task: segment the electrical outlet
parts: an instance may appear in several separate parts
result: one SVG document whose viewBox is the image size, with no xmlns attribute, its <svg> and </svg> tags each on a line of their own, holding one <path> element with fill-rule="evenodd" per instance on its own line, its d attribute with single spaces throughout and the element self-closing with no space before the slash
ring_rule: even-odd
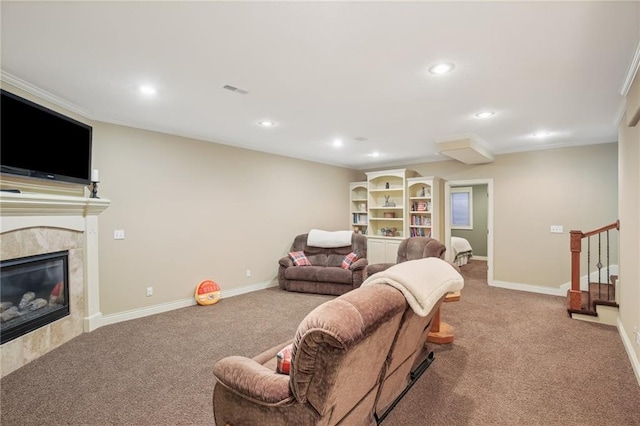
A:
<svg viewBox="0 0 640 426">
<path fill-rule="evenodd" d="M 558 233 L 562 234 L 563 232 L 563 226 L 561 225 L 551 225 L 550 228 L 550 232 L 553 233 Z"/>
<path fill-rule="evenodd" d="M 153 287 L 147 287 L 146 290 L 146 296 L 148 297 L 153 296 Z"/>
<path fill-rule="evenodd" d="M 123 230 L 114 230 L 114 239 L 118 240 L 120 239 L 124 239 L 125 237 L 125 231 Z"/>
<path fill-rule="evenodd" d="M 246 277 L 249 278 L 251 277 L 251 270 L 247 269 L 249 270 L 246 270 Z"/>
</svg>

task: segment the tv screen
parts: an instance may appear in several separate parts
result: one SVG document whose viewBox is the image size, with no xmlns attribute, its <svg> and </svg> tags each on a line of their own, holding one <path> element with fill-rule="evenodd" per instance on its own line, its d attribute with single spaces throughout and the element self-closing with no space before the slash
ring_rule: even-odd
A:
<svg viewBox="0 0 640 426">
<path fill-rule="evenodd" d="M 7 174 L 89 185 L 90 181 L 91 167 L 92 127 L 1 89 L 0 118 L 0 154 L 1 172 Z"/>
</svg>

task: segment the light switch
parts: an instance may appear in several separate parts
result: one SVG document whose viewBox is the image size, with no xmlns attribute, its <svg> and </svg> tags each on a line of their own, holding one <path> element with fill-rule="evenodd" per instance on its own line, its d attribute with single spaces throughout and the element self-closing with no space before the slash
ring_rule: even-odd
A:
<svg viewBox="0 0 640 426">
<path fill-rule="evenodd" d="M 563 233 L 563 226 L 561 225 L 551 225 L 550 230 L 551 233 Z"/>
<path fill-rule="evenodd" d="M 118 240 L 119 239 L 124 239 L 125 237 L 125 231 L 123 230 L 114 230 L 114 239 Z"/>
</svg>

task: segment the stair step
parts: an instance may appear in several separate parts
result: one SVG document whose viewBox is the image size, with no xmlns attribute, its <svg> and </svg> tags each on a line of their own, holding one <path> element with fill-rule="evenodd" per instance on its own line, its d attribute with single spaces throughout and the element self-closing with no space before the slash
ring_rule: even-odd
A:
<svg viewBox="0 0 640 426">
<path fill-rule="evenodd" d="M 567 309 L 570 315 L 574 313 L 592 316 L 597 316 L 596 305 L 602 305 L 614 307 L 620 307 L 615 300 L 615 285 L 603 283 L 589 283 L 589 291 L 581 291 L 581 309 L 571 309 L 569 306 L 569 297 L 567 297 Z"/>
<path fill-rule="evenodd" d="M 619 309 L 615 307 L 600 305 L 596 306 L 597 311 L 597 315 L 588 315 L 581 313 L 571 313 L 570 316 L 573 319 L 589 322 L 599 323 L 607 325 L 616 326 L 618 319 Z"/>
</svg>

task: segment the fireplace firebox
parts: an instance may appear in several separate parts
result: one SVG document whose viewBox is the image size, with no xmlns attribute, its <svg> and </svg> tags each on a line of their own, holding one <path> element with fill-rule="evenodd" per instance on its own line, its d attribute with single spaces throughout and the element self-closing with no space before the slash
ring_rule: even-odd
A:
<svg viewBox="0 0 640 426">
<path fill-rule="evenodd" d="M 69 315 L 68 251 L 62 251 L 8 260 L 0 262 L 0 344 L 3 344 L 38 328 Z"/>
</svg>

